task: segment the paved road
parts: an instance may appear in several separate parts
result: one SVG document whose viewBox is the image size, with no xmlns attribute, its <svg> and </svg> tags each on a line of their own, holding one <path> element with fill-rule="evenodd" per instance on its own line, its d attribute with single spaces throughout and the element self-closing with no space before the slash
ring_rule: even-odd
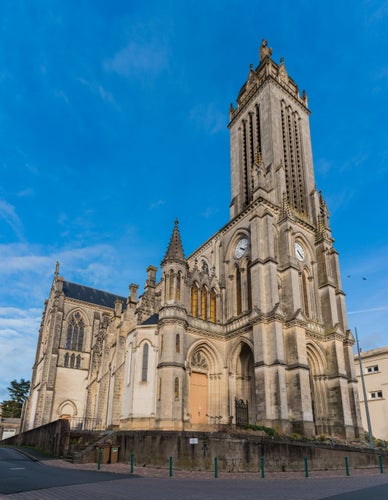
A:
<svg viewBox="0 0 388 500">
<path fill-rule="evenodd" d="M 25 492 L 50 488 L 55 487 L 91 483 L 97 483 L 117 479 L 117 474 L 112 472 L 89 471 L 73 469 L 67 469 L 49 466 L 33 460 L 13 449 L 0 447 L 0 494 L 6 495 L 21 492 Z M 128 480 L 135 480 L 131 476 Z"/>
<path fill-rule="evenodd" d="M 232 475 L 222 474 L 216 479 L 202 473 L 177 473 L 171 478 L 162 470 L 163 477 L 151 477 L 155 472 L 138 467 L 135 475 L 128 474 L 128 465 L 122 464 L 102 466 L 112 472 L 89 470 L 96 465 L 89 464 L 78 466 L 67 464 L 59 460 L 34 462 L 23 456 L 14 450 L 0 447 L 0 499 L 29 500 L 66 500 L 70 499 L 117 500 L 123 499 L 144 500 L 158 499 L 163 500 L 232 499 L 237 500 L 251 498 L 274 500 L 314 500 L 319 499 L 344 500 L 386 500 L 388 496 L 388 475 L 375 472 L 364 475 L 346 477 L 342 476 L 332 477 L 313 477 L 296 479 L 285 476 L 261 479 L 258 474 L 252 476 L 241 474 Z"/>
</svg>

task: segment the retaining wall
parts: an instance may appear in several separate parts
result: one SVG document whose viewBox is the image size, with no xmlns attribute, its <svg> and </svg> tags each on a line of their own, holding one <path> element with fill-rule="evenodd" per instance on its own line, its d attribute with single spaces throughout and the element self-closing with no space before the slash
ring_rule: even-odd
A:
<svg viewBox="0 0 388 500">
<path fill-rule="evenodd" d="M 249 434 L 216 432 L 211 433 L 195 432 L 152 431 L 119 431 L 111 434 L 107 442 L 115 447 L 119 446 L 119 461 L 129 463 L 133 452 L 137 466 L 169 467 L 169 456 L 173 457 L 174 468 L 183 469 L 212 470 L 214 466 L 214 457 L 218 458 L 219 470 L 224 471 L 260 471 L 260 457 L 265 456 L 265 466 L 267 471 L 290 471 L 303 470 L 304 458 L 307 458 L 311 470 L 345 469 L 344 458 L 348 457 L 350 467 L 362 468 L 379 467 L 378 455 L 382 455 L 384 467 L 388 467 L 388 452 L 383 450 L 374 450 L 359 447 L 271 438 Z M 80 455 L 79 460 L 84 463 L 96 461 L 95 447 L 91 447 Z"/>
<path fill-rule="evenodd" d="M 2 441 L 2 444 L 20 446 L 29 446 L 43 451 L 55 456 L 67 456 L 69 447 L 70 427 L 68 420 L 64 419 L 60 419 L 55 421 L 25 432 L 13 436 Z"/>
</svg>

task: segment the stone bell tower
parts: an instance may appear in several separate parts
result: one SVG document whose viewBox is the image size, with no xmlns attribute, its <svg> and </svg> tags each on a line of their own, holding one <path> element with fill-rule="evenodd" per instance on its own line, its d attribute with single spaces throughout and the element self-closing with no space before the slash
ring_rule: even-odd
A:
<svg viewBox="0 0 388 500">
<path fill-rule="evenodd" d="M 348 327 L 337 254 L 329 225 L 329 214 L 322 194 L 317 191 L 314 177 L 309 120 L 310 113 L 305 92 L 300 93 L 296 84 L 288 74 L 283 57 L 278 65 L 271 58 L 272 51 L 264 39 L 259 52 L 259 65 L 255 68 L 251 64 L 247 80 L 238 94 L 236 107 L 230 106 L 231 175 L 232 197 L 230 208 L 231 225 L 239 223 L 246 232 L 250 250 L 249 272 L 250 276 L 252 309 L 258 317 L 251 317 L 254 352 L 257 421 L 293 432 L 310 435 L 322 433 L 352 437 L 360 433 L 360 423 L 358 399 L 351 346 L 354 340 Z"/>
<path fill-rule="evenodd" d="M 247 81 L 240 90 L 237 100 L 237 107 L 230 106 L 231 168 L 232 194 L 231 209 L 232 219 L 254 200 L 262 197 L 275 204 L 280 205 L 284 195 L 292 208 L 304 218 L 312 222 L 316 219 L 316 210 L 314 206 L 314 194 L 315 186 L 312 161 L 308 103 L 305 93 L 300 94 L 298 87 L 288 74 L 283 59 L 278 66 L 271 58 L 271 50 L 264 39 L 260 51 L 260 64 L 255 70 L 251 64 Z"/>
</svg>

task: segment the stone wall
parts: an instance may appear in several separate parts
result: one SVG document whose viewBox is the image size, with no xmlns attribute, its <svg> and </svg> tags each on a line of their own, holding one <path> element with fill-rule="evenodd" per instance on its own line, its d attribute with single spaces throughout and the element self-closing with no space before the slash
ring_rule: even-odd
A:
<svg viewBox="0 0 388 500">
<path fill-rule="evenodd" d="M 214 457 L 218 458 L 219 470 L 227 472 L 260 471 L 260 458 L 265 457 L 265 471 L 304 471 L 304 458 L 308 459 L 309 470 L 345 469 L 345 457 L 348 457 L 350 468 L 362 468 L 379 467 L 378 455 L 382 456 L 384 467 L 388 469 L 388 451 L 333 444 L 326 444 L 315 442 L 289 440 L 248 433 L 218 432 L 131 431 L 111 431 L 107 436 L 94 435 L 97 440 L 85 450 L 77 450 L 76 442 L 82 441 L 84 447 L 87 440 L 82 438 L 82 432 L 72 433 L 73 439 L 72 452 L 77 454 L 77 462 L 87 463 L 96 461 L 96 446 L 108 445 L 119 448 L 119 462 L 130 464 L 130 454 L 134 452 L 136 467 L 147 466 L 169 468 L 169 456 L 173 457 L 173 466 L 177 469 L 212 470 L 214 466 Z M 57 456 L 67 456 L 69 449 L 70 436 L 69 421 L 62 419 L 7 439 L 2 444 L 34 447 Z M 91 435 L 87 442 L 91 443 Z"/>
<path fill-rule="evenodd" d="M 55 456 L 66 456 L 69 448 L 70 428 L 69 421 L 65 419 L 60 419 L 36 428 L 32 430 L 21 433 L 2 441 L 2 444 L 18 446 L 29 446 L 43 451 Z"/>
<path fill-rule="evenodd" d="M 260 457 L 265 456 L 265 466 L 267 471 L 304 471 L 304 458 L 307 457 L 310 470 L 341 469 L 345 468 L 344 460 L 347 455 L 350 468 L 378 467 L 378 455 L 382 455 L 384 466 L 388 467 L 388 451 L 340 445 L 278 439 L 261 436 L 216 432 L 212 433 L 194 432 L 120 431 L 112 434 L 108 439 L 113 446 L 119 446 L 119 462 L 130 463 L 130 453 L 134 453 L 137 467 L 143 466 L 168 467 L 169 457 L 173 457 L 174 468 L 181 469 L 188 469 L 211 470 L 214 466 L 214 458 L 218 457 L 219 469 L 223 471 L 260 471 Z M 89 456 L 85 454 L 83 461 L 93 461 L 95 456 L 94 450 L 90 450 Z"/>
</svg>

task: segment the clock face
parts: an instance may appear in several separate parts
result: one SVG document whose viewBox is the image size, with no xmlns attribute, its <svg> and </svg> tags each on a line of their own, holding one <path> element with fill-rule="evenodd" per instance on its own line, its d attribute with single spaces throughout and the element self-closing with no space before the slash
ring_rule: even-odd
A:
<svg viewBox="0 0 388 500">
<path fill-rule="evenodd" d="M 303 261 L 305 258 L 305 251 L 301 244 L 297 242 L 295 244 L 295 254 L 298 260 Z"/>
<path fill-rule="evenodd" d="M 234 252 L 234 254 L 235 258 L 239 259 L 240 258 L 244 255 L 248 247 L 248 239 L 244 237 L 237 242 Z"/>
</svg>

